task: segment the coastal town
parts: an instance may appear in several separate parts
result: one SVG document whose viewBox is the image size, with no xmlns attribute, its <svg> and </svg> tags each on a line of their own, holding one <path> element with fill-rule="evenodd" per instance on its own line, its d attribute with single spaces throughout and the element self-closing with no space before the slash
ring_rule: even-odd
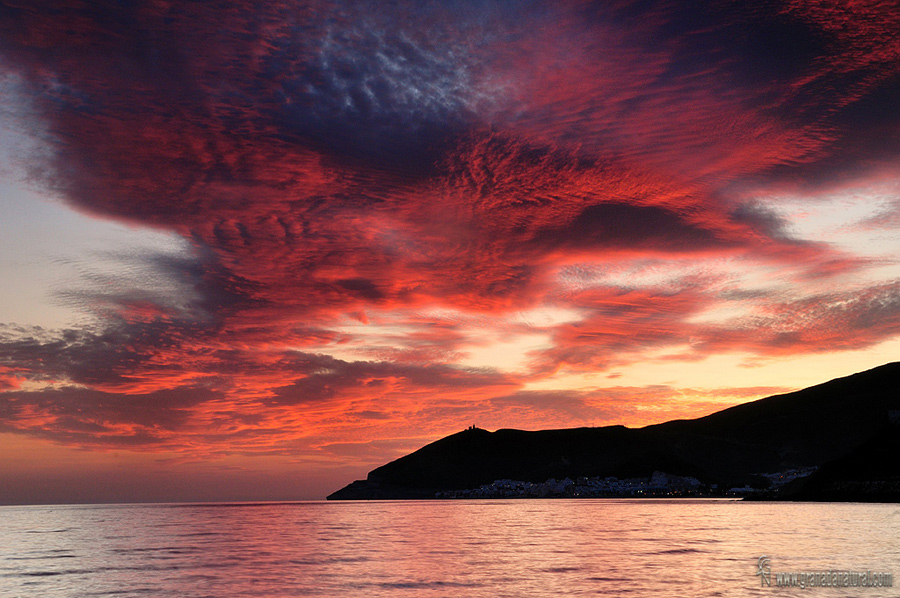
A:
<svg viewBox="0 0 900 598">
<path fill-rule="evenodd" d="M 722 488 L 717 484 L 705 484 L 694 477 L 673 475 L 657 470 L 647 477 L 636 477 L 620 479 L 616 477 L 578 477 L 574 479 L 566 478 L 559 480 L 552 478 L 539 483 L 507 479 L 500 479 L 473 489 L 438 491 L 434 498 L 443 499 L 545 498 L 578 498 L 725 497 L 745 497 L 780 487 L 796 479 L 810 475 L 817 468 L 812 467 L 759 475 L 760 485 Z"/>
</svg>

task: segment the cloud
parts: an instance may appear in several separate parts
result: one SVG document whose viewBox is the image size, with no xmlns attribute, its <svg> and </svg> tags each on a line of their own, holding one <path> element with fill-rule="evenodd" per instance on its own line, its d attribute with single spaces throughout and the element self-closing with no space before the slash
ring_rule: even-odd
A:
<svg viewBox="0 0 900 598">
<path fill-rule="evenodd" d="M 846 173 L 895 179 L 898 74 L 895 14 L 879 2 L 778 2 L 767 12 L 739 3 L 396 3 L 288 1 L 227 6 L 71 1 L 48 7 L 13 3 L 0 7 L 0 65 L 29 99 L 32 132 L 49 151 L 31 181 L 84 213 L 172 232 L 185 241 L 182 255 L 113 256 L 130 275 L 107 276 L 86 266 L 84 283 L 58 295 L 91 316 L 88 322 L 63 330 L 5 327 L 0 334 L 0 379 L 6 427 L 68 442 L 203 450 L 202 443 L 250 451 L 285 450 L 303 438 L 340 447 L 355 430 L 388 442 L 386 427 L 438 431 L 478 417 L 501 424 L 516 414 L 560 423 L 645 417 L 635 410 L 588 395 L 527 393 L 524 385 L 561 369 L 599 371 L 655 359 L 661 350 L 691 361 L 721 352 L 791 355 L 866 347 L 897 336 L 897 288 L 890 274 L 875 275 L 872 255 L 799 233 L 796 218 L 773 208 L 784 189 L 834 188 Z M 513 346 L 528 334 L 544 343 L 527 350 L 524 373 L 461 364 L 484 346 Z M 576 315 L 540 326 L 527 326 L 517 314 L 544 309 L 564 310 Z M 891 227 L 896 215 L 889 210 L 867 224 Z M 706 405 L 684 398 L 685 414 Z"/>
<path fill-rule="evenodd" d="M 202 388 L 182 388 L 162 390 L 144 394 L 111 393 L 79 387 L 68 386 L 36 391 L 16 391 L 4 393 L 3 411 L 0 415 L 0 428 L 4 431 L 25 431 L 36 436 L 75 445 L 97 447 L 157 447 L 172 444 L 172 437 L 184 429 L 193 409 L 205 402 L 214 400 L 219 394 Z"/>
<path fill-rule="evenodd" d="M 793 390 L 789 388 L 771 387 L 755 387 L 722 389 L 696 388 L 675 388 L 665 385 L 652 385 L 641 387 L 620 386 L 574 391 L 520 391 L 513 394 L 498 396 L 490 400 L 492 407 L 499 411 L 512 413 L 515 419 L 528 423 L 536 429 L 545 428 L 549 425 L 570 426 L 573 420 L 590 427 L 616 425 L 624 421 L 630 422 L 629 427 L 639 427 L 681 418 L 700 417 L 742 402 Z"/>
</svg>

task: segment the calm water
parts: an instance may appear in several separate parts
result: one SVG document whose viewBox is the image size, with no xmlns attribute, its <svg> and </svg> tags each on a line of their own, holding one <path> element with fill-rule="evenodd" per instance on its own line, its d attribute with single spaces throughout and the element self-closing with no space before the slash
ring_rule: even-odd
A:
<svg viewBox="0 0 900 598">
<path fill-rule="evenodd" d="M 234 597 L 333 596 L 434 597 L 617 596 L 841 596 L 892 597 L 900 595 L 897 581 L 892 588 L 775 588 L 775 571 L 853 569 L 900 573 L 900 505 L 747 503 L 709 500 L 514 500 L 502 501 L 359 502 L 238 505 L 153 505 L 0 507 L 0 597 Z M 757 559 L 764 554 L 770 557 L 773 587 L 761 587 Z"/>
</svg>

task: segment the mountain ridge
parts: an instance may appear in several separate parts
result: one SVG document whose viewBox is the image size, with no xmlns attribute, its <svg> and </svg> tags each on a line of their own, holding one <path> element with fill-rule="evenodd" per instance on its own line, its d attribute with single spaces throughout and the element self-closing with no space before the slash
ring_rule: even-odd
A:
<svg viewBox="0 0 900 598">
<path fill-rule="evenodd" d="M 532 431 L 501 429 L 491 432 L 475 428 L 452 434 L 372 470 L 365 480 L 358 480 L 328 496 L 328 500 L 371 499 L 433 498 L 436 493 L 477 487 L 503 478 L 539 483 L 551 478 L 606 476 L 629 477 L 650 475 L 655 470 L 675 475 L 695 477 L 706 484 L 726 486 L 760 483 L 760 474 L 820 466 L 851 453 L 890 425 L 891 414 L 900 411 L 900 362 L 893 362 L 859 373 L 835 379 L 797 391 L 780 394 L 737 405 L 700 418 L 675 420 L 638 428 L 613 426 Z"/>
</svg>

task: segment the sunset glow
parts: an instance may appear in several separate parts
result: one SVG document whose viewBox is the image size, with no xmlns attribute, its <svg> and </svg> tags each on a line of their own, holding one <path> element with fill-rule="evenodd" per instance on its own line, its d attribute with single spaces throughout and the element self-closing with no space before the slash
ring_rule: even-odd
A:
<svg viewBox="0 0 900 598">
<path fill-rule="evenodd" d="M 319 498 L 380 464 L 465 427 L 537 429 L 620 424 L 637 426 L 696 416 L 898 360 L 900 339 L 900 9 L 879 0 L 744 2 L 359 2 L 280 0 L 262 3 L 66 2 L 0 4 L 0 278 L 0 478 L 0 502 Z"/>
</svg>

